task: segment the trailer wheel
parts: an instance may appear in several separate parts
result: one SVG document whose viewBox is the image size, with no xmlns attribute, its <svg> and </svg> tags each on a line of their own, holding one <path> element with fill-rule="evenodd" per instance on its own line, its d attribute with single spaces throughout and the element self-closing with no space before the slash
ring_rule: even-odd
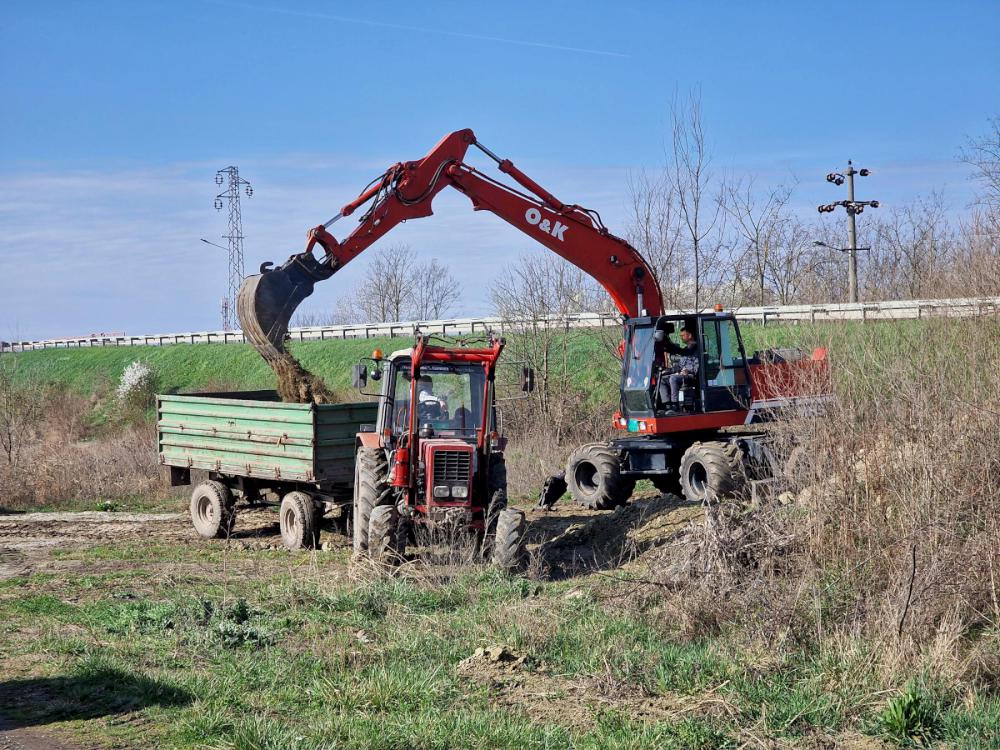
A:
<svg viewBox="0 0 1000 750">
<path fill-rule="evenodd" d="M 499 513 L 497 520 L 491 559 L 493 564 L 505 570 L 511 570 L 517 567 L 521 562 L 527 526 L 524 512 L 518 509 L 506 508 Z"/>
<path fill-rule="evenodd" d="M 285 495 L 282 500 L 279 511 L 279 525 L 282 542 L 289 550 L 312 549 L 316 547 L 319 539 L 319 518 L 311 496 L 305 492 L 294 491 Z"/>
<path fill-rule="evenodd" d="M 230 489 L 220 482 L 212 480 L 197 485 L 192 493 L 190 504 L 190 513 L 193 525 L 198 534 L 205 538 L 223 538 L 228 536 L 232 529 L 235 516 L 233 511 L 235 502 Z"/>
<path fill-rule="evenodd" d="M 622 475 L 619 454 L 605 443 L 594 443 L 579 447 L 571 455 L 566 466 L 566 479 L 573 498 L 579 504 L 590 509 L 610 509 L 626 503 L 635 488 L 635 480 Z"/>
<path fill-rule="evenodd" d="M 394 505 L 379 505 L 372 509 L 368 532 L 368 551 L 371 558 L 376 561 L 385 564 L 394 564 L 400 561 L 405 551 L 405 535 L 400 533 L 400 513 Z"/>
<path fill-rule="evenodd" d="M 743 463 L 743 455 L 738 445 L 719 441 L 694 442 L 685 452 L 682 458 L 680 468 L 680 482 L 686 499 L 693 502 L 714 502 L 722 497 L 736 493 L 743 487 L 746 479 Z"/>
<path fill-rule="evenodd" d="M 357 453 L 355 472 L 352 530 L 354 554 L 363 554 L 369 549 L 369 528 L 371 515 L 374 508 L 391 501 L 391 488 L 387 481 L 388 461 L 382 448 L 372 448 L 360 447 Z"/>
</svg>

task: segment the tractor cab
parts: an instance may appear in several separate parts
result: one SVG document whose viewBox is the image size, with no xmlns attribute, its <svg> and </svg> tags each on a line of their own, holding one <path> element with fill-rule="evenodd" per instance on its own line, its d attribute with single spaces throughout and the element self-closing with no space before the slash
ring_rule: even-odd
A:
<svg viewBox="0 0 1000 750">
<path fill-rule="evenodd" d="M 653 432 L 654 422 L 669 432 L 674 425 L 679 429 L 690 429 L 690 420 L 683 420 L 692 416 L 747 410 L 751 399 L 749 369 L 737 322 L 732 315 L 717 308 L 717 312 L 686 315 L 679 314 L 628 319 L 625 326 L 621 391 L 622 395 L 621 412 L 616 417 L 616 426 L 631 432 Z M 679 387 L 675 400 L 670 387 L 671 374 Z M 680 331 L 687 331 L 688 345 L 683 342 Z"/>
<path fill-rule="evenodd" d="M 503 439 L 497 434 L 494 384 L 496 364 L 504 345 L 502 339 L 490 339 L 486 347 L 459 345 L 432 345 L 428 336 L 419 336 L 412 349 L 402 349 L 383 359 L 380 352 L 355 369 L 355 386 L 365 387 L 368 379 L 379 381 L 379 411 L 371 442 L 385 453 L 390 484 L 397 491 L 404 507 L 433 518 L 448 510 L 461 511 L 472 525 L 481 529 L 490 494 L 490 465 L 502 461 Z"/>
</svg>

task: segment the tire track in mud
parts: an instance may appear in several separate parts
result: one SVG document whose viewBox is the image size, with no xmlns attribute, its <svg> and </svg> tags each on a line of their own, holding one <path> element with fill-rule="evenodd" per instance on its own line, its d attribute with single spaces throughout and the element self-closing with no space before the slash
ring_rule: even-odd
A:
<svg viewBox="0 0 1000 750">
<path fill-rule="evenodd" d="M 185 514 L 171 513 L 138 514 L 91 511 L 70 513 L 31 513 L 0 515 L 0 580 L 44 570 L 58 570 L 61 566 L 51 558 L 50 551 L 57 548 L 73 548 L 123 540 L 133 541 L 147 535 L 161 538 L 188 536 L 185 526 Z"/>
</svg>

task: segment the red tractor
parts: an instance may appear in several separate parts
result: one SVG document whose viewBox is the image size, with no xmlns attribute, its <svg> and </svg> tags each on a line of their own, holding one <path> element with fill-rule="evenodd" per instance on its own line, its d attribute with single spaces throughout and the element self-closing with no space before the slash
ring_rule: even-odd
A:
<svg viewBox="0 0 1000 750">
<path fill-rule="evenodd" d="M 606 228 L 596 211 L 560 201 L 508 161 L 494 155 L 467 129 L 448 134 L 421 160 L 393 164 L 329 222 L 310 231 L 306 249 L 272 271 L 270 262 L 241 286 L 238 310 L 245 335 L 266 358 L 280 354 L 291 315 L 317 282 L 326 279 L 401 222 L 431 215 L 434 196 L 448 186 L 469 197 L 475 210 L 488 210 L 600 281 L 623 316 L 623 332 L 620 407 L 611 420 L 624 437 L 578 448 L 569 459 L 565 479 L 575 499 L 589 508 L 611 508 L 627 501 L 638 479 L 648 479 L 664 491 L 682 491 L 689 500 L 704 500 L 736 490 L 747 477 L 764 479 L 782 470 L 766 432 L 745 428 L 787 407 L 810 407 L 829 398 L 826 353 L 818 349 L 809 360 L 771 351 L 747 356 L 735 317 L 720 310 L 708 313 L 668 314 L 654 272 L 638 251 Z M 515 188 L 483 173 L 463 161 L 470 146 L 478 148 L 519 185 Z M 367 205 L 353 231 L 340 242 L 328 232 L 331 224 Z M 669 339 L 680 325 L 690 339 L 676 364 L 669 356 L 682 345 Z M 390 466 L 368 459 L 376 474 Z M 325 252 L 319 259 L 312 253 L 317 246 Z M 676 381 L 676 397 L 669 385 Z"/>
<path fill-rule="evenodd" d="M 526 529 L 524 512 L 507 507 L 507 481 L 503 450 L 506 442 L 497 429 L 495 385 L 496 365 L 504 346 L 504 340 L 490 337 L 483 347 L 433 345 L 427 336 L 419 336 L 413 348 L 395 352 L 385 359 L 377 349 L 372 358 L 353 367 L 354 386 L 364 390 L 370 380 L 381 384 L 377 421 L 358 435 L 353 508 L 354 553 L 388 563 L 401 558 L 409 541 L 416 538 L 419 529 L 445 530 L 445 538 L 453 538 L 454 532 L 473 532 L 484 555 L 499 567 L 510 568 L 517 564 Z M 526 392 L 534 385 L 531 370 L 524 370 L 522 387 Z"/>
</svg>

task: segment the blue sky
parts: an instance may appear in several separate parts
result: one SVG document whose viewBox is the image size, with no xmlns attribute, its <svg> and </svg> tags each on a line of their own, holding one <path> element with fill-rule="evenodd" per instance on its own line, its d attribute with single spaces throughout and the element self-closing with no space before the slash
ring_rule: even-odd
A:
<svg viewBox="0 0 1000 750">
<path fill-rule="evenodd" d="M 966 137 L 986 131 L 987 118 L 1000 112 L 1000 5 L 995 2 L 659 3 L 280 2 L 270 1 L 29 2 L 6 0 L 0 17 L 0 338 L 72 335 L 104 330 L 139 332 L 215 329 L 226 277 L 225 258 L 197 238 L 219 239 L 226 218 L 212 209 L 215 170 L 235 162 L 254 185 L 255 196 L 244 204 L 247 266 L 284 258 L 301 246 L 307 228 L 326 219 L 392 161 L 420 158 L 445 132 L 470 126 L 491 149 L 510 158 L 563 200 L 597 208 L 614 230 L 623 231 L 628 171 L 660 164 L 673 92 L 699 87 L 716 169 L 757 175 L 766 182 L 799 181 L 796 200 L 803 210 L 834 198 L 822 176 L 850 158 L 875 170 L 864 190 L 891 206 L 938 187 L 958 211 L 972 198 L 968 172 L 955 158 Z M 489 279 L 532 243 L 492 217 L 473 214 L 461 196 L 441 194 L 433 218 L 407 224 L 388 238 L 453 265 L 467 292 L 460 313 L 486 312 Z M 358 278 L 363 259 L 323 285 L 306 306 L 328 305 Z"/>
</svg>

